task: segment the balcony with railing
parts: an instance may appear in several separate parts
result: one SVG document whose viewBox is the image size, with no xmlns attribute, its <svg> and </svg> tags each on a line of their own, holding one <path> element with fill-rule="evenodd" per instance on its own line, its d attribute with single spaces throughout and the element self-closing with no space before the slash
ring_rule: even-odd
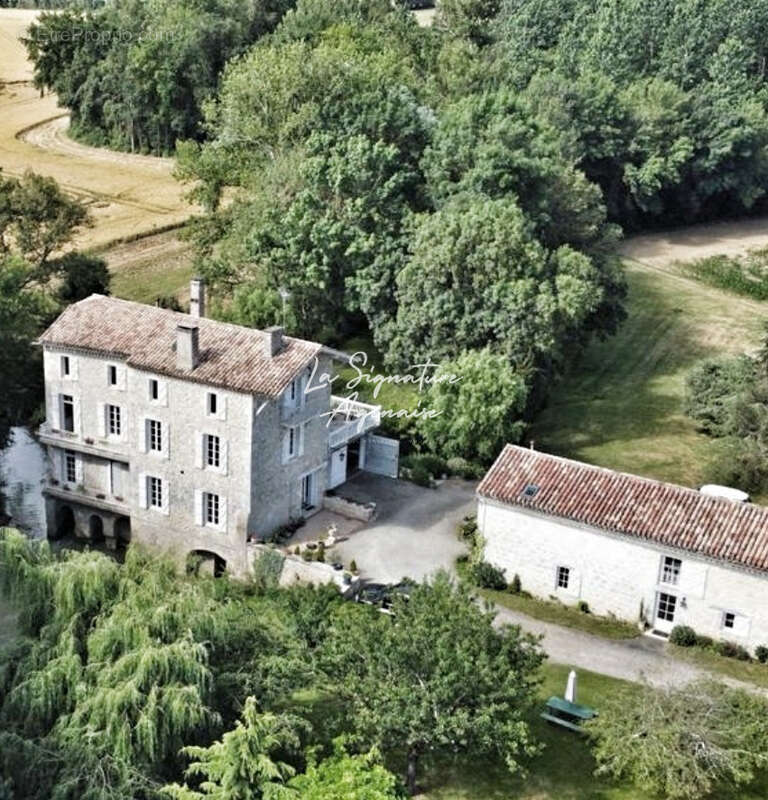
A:
<svg viewBox="0 0 768 800">
<path fill-rule="evenodd" d="M 381 419 L 381 407 L 351 400 L 345 397 L 331 396 L 331 407 L 327 423 L 329 431 L 329 449 L 335 449 L 379 426 Z"/>
<path fill-rule="evenodd" d="M 94 456 L 127 463 L 131 460 L 126 453 L 116 449 L 114 443 L 91 437 L 83 437 L 76 433 L 54 429 L 47 421 L 38 427 L 38 438 L 41 444 L 57 447 Z"/>
</svg>

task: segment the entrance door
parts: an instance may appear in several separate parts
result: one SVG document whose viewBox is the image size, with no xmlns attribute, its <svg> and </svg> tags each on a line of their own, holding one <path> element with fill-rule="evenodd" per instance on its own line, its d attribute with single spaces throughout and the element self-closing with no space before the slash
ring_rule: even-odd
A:
<svg viewBox="0 0 768 800">
<path fill-rule="evenodd" d="M 677 602 L 677 598 L 675 595 L 659 592 L 657 596 L 656 617 L 654 629 L 662 633 L 668 634 L 673 629 Z"/>
<path fill-rule="evenodd" d="M 315 505 L 315 477 L 313 473 L 310 473 L 302 478 L 302 510 L 306 512 L 312 510 Z"/>
<path fill-rule="evenodd" d="M 331 452 L 330 461 L 328 487 L 329 489 L 334 488 L 345 482 L 347 475 L 347 445 Z"/>
</svg>

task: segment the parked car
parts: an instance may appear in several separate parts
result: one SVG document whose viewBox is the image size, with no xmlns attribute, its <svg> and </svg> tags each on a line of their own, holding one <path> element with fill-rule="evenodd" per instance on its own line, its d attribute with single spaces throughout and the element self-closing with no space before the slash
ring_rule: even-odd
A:
<svg viewBox="0 0 768 800">
<path fill-rule="evenodd" d="M 396 596 L 401 596 L 408 600 L 411 591 L 415 583 L 406 579 L 397 584 L 367 583 L 361 586 L 354 595 L 353 599 L 357 602 L 373 605 L 386 613 L 390 613 Z"/>
</svg>

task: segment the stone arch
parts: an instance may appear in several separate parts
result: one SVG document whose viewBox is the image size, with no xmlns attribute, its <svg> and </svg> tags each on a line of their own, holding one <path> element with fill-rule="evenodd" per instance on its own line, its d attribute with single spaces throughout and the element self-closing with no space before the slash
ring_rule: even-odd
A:
<svg viewBox="0 0 768 800">
<path fill-rule="evenodd" d="M 126 517 L 117 517 L 114 524 L 114 531 L 117 544 L 125 546 L 131 541 L 131 529 L 130 518 Z"/>
<path fill-rule="evenodd" d="M 96 514 L 91 514 L 88 520 L 88 537 L 93 543 L 103 541 L 105 537 L 104 528 L 104 521 L 100 515 Z"/>
<path fill-rule="evenodd" d="M 226 559 L 217 553 L 207 550 L 193 550 L 188 553 L 186 561 L 187 573 L 201 576 L 206 575 L 216 577 L 222 577 L 226 572 L 227 566 Z"/>
<path fill-rule="evenodd" d="M 64 504 L 59 504 L 56 509 L 55 538 L 59 538 L 74 535 L 76 531 L 76 520 L 74 511 L 71 506 Z"/>
</svg>

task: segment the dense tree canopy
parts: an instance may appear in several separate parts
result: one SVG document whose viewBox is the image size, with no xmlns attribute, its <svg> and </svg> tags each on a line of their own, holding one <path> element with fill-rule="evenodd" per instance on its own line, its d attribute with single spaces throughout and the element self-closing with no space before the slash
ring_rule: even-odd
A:
<svg viewBox="0 0 768 800">
<path fill-rule="evenodd" d="M 480 608 L 471 601 L 465 588 L 455 587 L 445 572 L 414 589 L 409 600 L 396 599 L 391 617 L 369 607 L 350 606 L 340 609 L 333 622 L 327 643 L 328 667 L 337 679 L 341 695 L 351 704 L 351 724 L 365 742 L 402 751 L 407 761 L 408 786 L 411 793 L 415 791 L 419 758 L 430 752 L 463 750 L 498 753 L 515 770 L 519 757 L 536 751 L 525 714 L 535 699 L 536 672 L 544 657 L 534 638 L 521 633 L 518 627 L 493 627 L 494 613 Z"/>
<path fill-rule="evenodd" d="M 711 796 L 718 788 L 749 783 L 768 763 L 765 741 L 768 734 L 767 707 L 763 698 L 710 679 L 703 679 L 681 689 L 673 688 L 629 687 L 606 701 L 600 709 L 600 715 L 586 725 L 596 744 L 594 752 L 598 765 L 598 773 L 629 778 L 642 789 L 670 800 L 696 800 Z"/>
<path fill-rule="evenodd" d="M 42 367 L 39 353 L 30 343 L 65 303 L 73 301 L 96 289 L 107 291 L 108 279 L 103 260 L 72 253 L 61 256 L 61 249 L 69 243 L 78 230 L 89 223 L 89 215 L 81 203 L 66 196 L 52 179 L 28 172 L 21 178 L 5 178 L 0 172 L 0 343 L 0 373 L 3 377 L 3 390 L 0 394 L 0 449 L 6 445 L 11 427 L 31 420 L 42 398 Z"/>
</svg>

